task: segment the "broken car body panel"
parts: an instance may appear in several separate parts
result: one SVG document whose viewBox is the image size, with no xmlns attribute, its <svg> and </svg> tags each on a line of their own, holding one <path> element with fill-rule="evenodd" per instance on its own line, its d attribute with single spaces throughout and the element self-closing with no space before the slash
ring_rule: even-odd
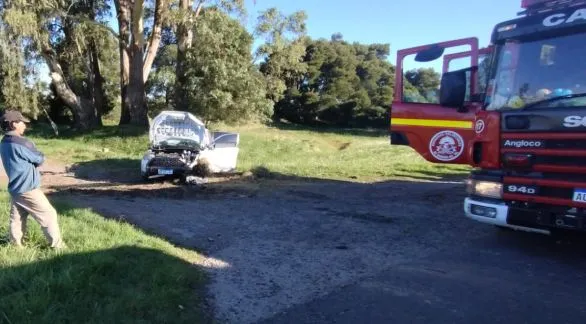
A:
<svg viewBox="0 0 586 324">
<path fill-rule="evenodd" d="M 196 167 L 205 164 L 210 173 L 231 172 L 235 170 L 239 151 L 239 134 L 226 132 L 210 132 L 202 121 L 190 113 L 182 111 L 163 111 L 155 117 L 150 127 L 149 136 L 149 148 L 141 162 L 141 175 L 145 178 L 156 175 L 160 176 L 173 175 L 187 176 L 193 174 Z"/>
</svg>

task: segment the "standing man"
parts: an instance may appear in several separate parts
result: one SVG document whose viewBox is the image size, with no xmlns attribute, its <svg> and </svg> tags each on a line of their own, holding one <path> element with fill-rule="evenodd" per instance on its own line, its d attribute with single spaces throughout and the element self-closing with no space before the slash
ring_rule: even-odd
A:
<svg viewBox="0 0 586 324">
<path fill-rule="evenodd" d="M 0 153 L 3 165 L 9 179 L 8 190 L 11 196 L 10 223 L 9 229 L 11 242 L 17 246 L 22 246 L 22 238 L 26 230 L 27 215 L 31 215 L 40 225 L 49 243 L 52 248 L 64 248 L 57 219 L 57 212 L 40 189 L 40 173 L 38 168 L 45 160 L 44 155 L 36 149 L 35 145 L 23 136 L 29 121 L 20 112 L 8 109 L 0 119 L 1 127 L 6 133 L 0 144 Z"/>
</svg>

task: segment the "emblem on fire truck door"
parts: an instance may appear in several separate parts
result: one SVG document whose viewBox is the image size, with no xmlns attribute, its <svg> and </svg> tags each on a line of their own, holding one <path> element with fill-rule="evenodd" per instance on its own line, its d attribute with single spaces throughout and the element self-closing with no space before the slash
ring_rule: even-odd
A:
<svg viewBox="0 0 586 324">
<path fill-rule="evenodd" d="M 475 132 L 478 134 L 482 133 L 485 127 L 485 124 L 483 120 L 477 120 L 475 126 Z"/>
<path fill-rule="evenodd" d="M 448 130 L 437 132 L 433 137 L 432 137 L 429 144 L 429 148 L 430 152 L 437 160 L 444 161 L 451 161 L 457 159 L 462 153 L 464 149 L 464 142 L 462 137 L 458 133 Z"/>
</svg>

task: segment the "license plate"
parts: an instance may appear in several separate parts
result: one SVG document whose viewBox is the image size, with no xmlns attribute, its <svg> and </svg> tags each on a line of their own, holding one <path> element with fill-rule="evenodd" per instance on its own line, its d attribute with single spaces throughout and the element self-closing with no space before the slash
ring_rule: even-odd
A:
<svg viewBox="0 0 586 324">
<path fill-rule="evenodd" d="M 171 169 L 158 169 L 158 174 L 161 175 L 171 175 L 173 174 L 173 170 Z"/>
<path fill-rule="evenodd" d="M 573 201 L 578 202 L 586 203 L 586 189 L 576 189 L 574 190 Z"/>
</svg>

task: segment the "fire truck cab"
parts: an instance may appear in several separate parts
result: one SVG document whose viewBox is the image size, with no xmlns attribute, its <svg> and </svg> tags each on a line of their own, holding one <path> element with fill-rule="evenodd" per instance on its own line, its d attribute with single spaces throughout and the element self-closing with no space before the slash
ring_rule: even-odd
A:
<svg viewBox="0 0 586 324">
<path fill-rule="evenodd" d="M 502 227 L 546 234 L 559 230 L 586 231 L 586 0 L 523 0 L 520 17 L 495 25 L 489 46 L 481 49 L 475 37 L 415 47 L 397 52 L 395 95 L 391 110 L 390 131 L 392 145 L 406 145 L 411 147 L 427 160 L 434 163 L 465 164 L 474 167 L 466 183 L 467 196 L 463 204 L 465 215 L 470 219 Z M 403 60 L 413 54 L 416 62 L 428 62 L 443 58 L 441 82 L 436 96 L 419 96 L 415 99 L 406 92 Z M 457 58 L 469 58 L 469 66 L 455 70 L 450 69 L 450 61 Z M 468 50 L 445 55 L 447 49 L 467 46 Z"/>
</svg>

